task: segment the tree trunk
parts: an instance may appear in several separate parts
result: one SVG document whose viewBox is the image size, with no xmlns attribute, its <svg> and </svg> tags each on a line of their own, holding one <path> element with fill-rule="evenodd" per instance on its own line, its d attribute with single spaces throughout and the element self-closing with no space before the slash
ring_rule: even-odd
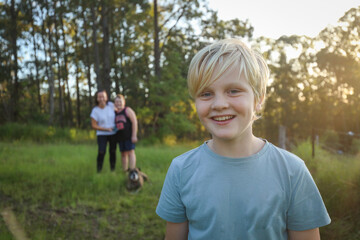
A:
<svg viewBox="0 0 360 240">
<path fill-rule="evenodd" d="M 55 37 L 55 41 L 56 59 L 56 63 L 58 68 L 57 72 L 58 84 L 58 93 L 59 115 L 59 119 L 58 120 L 61 127 L 65 126 L 64 125 L 64 107 L 63 92 L 61 84 L 62 77 L 62 73 L 60 61 L 60 52 L 59 41 L 58 26 L 58 22 L 56 18 L 57 14 L 58 15 L 56 7 L 57 1 L 55 1 L 57 0 L 53 1 L 54 15 L 52 19 L 55 27 L 54 26 L 55 33 L 54 31 Z"/>
<path fill-rule="evenodd" d="M 97 24 L 95 12 L 95 8 L 93 7 L 91 7 L 92 25 L 93 34 L 92 32 L 93 40 L 94 54 L 95 64 L 95 69 L 96 77 L 97 87 L 99 90 L 104 88 L 100 74 L 99 52 L 99 50 L 97 40 Z"/>
<path fill-rule="evenodd" d="M 76 85 L 76 109 L 77 123 L 77 127 L 81 127 L 81 123 L 80 108 L 80 95 L 79 78 L 79 64 L 77 55 L 75 55 L 76 77 L 75 75 Z M 75 27 L 75 45 L 75 49 L 78 49 L 78 36 L 77 27 Z"/>
<path fill-rule="evenodd" d="M 49 28 L 49 33 L 46 32 L 45 26 L 46 22 L 44 21 L 43 20 L 42 27 L 42 38 L 44 47 L 45 61 L 45 69 L 48 80 L 49 88 L 49 125 L 53 125 L 54 121 L 54 76 L 52 68 L 53 64 L 52 55 L 52 46 L 51 33 Z M 45 36 L 48 36 L 49 46 L 48 51 L 47 49 Z M 47 61 L 48 56 L 49 56 L 50 62 L 50 67 Z M 48 7 L 46 2 L 46 11 L 48 15 Z"/>
<path fill-rule="evenodd" d="M 119 39 L 116 36 L 116 30 L 114 26 L 113 18 L 111 16 L 110 21 L 110 31 L 112 34 L 112 40 L 111 44 L 112 50 L 113 56 L 112 54 L 113 60 L 114 77 L 115 85 L 115 91 L 116 93 L 120 93 L 120 86 L 118 73 L 117 58 L 117 52 L 115 42 L 120 43 Z M 121 9 L 120 7 L 119 13 L 121 14 Z"/>
<path fill-rule="evenodd" d="M 79 65 L 77 61 L 76 63 L 76 101 L 77 99 L 76 103 L 78 104 L 76 104 L 77 120 L 77 126 L 80 127 L 81 127 L 81 123 L 80 106 L 80 95 L 79 78 Z"/>
<path fill-rule="evenodd" d="M 157 0 L 154 0 L 154 59 L 155 75 L 159 81 L 161 73 L 160 72 L 160 56 L 159 37 L 159 30 L 158 21 Z"/>
<path fill-rule="evenodd" d="M 159 31 L 160 31 L 158 23 L 158 11 L 157 0 L 154 0 L 154 69 L 155 73 L 156 81 L 155 83 L 151 83 L 154 85 L 159 83 L 160 81 L 161 76 L 160 61 L 160 56 L 159 35 Z M 156 134 L 158 130 L 158 124 L 157 124 L 159 119 L 161 104 L 159 101 L 155 100 L 156 101 L 152 103 L 154 106 L 154 111 L 153 130 L 153 134 Z M 153 88 L 154 90 L 148 94 L 152 94 L 159 95 L 160 93 L 157 88 Z"/>
<path fill-rule="evenodd" d="M 279 147 L 285 149 L 286 149 L 286 127 L 282 125 L 279 125 Z"/>
<path fill-rule="evenodd" d="M 52 68 L 53 64 L 52 51 L 51 34 L 49 34 L 49 51 L 50 65 L 48 68 L 50 73 L 49 80 L 49 115 L 50 113 L 49 120 L 49 125 L 53 125 L 54 123 L 54 88 L 55 90 L 54 83 L 54 73 Z"/>
<path fill-rule="evenodd" d="M 17 29 L 17 24 L 18 20 L 17 18 L 18 12 L 15 8 L 15 0 L 11 0 L 10 12 L 12 24 L 11 26 L 12 30 L 10 32 L 11 38 L 11 42 L 10 42 L 13 58 L 14 60 L 12 68 L 13 82 L 13 89 L 11 99 L 11 110 L 12 120 L 15 121 L 18 119 L 18 114 L 19 114 L 18 110 L 19 106 L 18 107 L 19 93 L 18 71 L 18 65 L 17 60 L 18 62 L 17 41 L 18 34 Z"/>
<path fill-rule="evenodd" d="M 115 91 L 116 93 L 120 93 L 120 80 L 118 75 L 117 58 L 117 53 L 115 49 L 116 48 L 114 38 L 115 40 L 115 36 L 113 36 L 112 46 L 113 52 L 112 50 L 113 54 L 114 68 L 114 74 L 115 78 L 114 76 L 115 86 Z"/>
<path fill-rule="evenodd" d="M 68 56 L 67 52 L 68 52 L 66 39 L 64 26 L 63 21 L 63 12 L 60 12 L 60 21 L 62 32 L 62 37 L 64 44 L 63 53 L 64 51 L 64 67 L 63 76 L 64 82 L 66 85 L 66 91 L 65 96 L 66 94 L 66 99 L 68 106 L 68 122 L 72 127 L 73 123 L 73 115 L 72 110 L 71 95 L 69 87 L 68 74 Z M 64 5 L 63 0 L 60 1 L 60 3 L 62 8 L 62 10 Z"/>
<path fill-rule="evenodd" d="M 33 13 L 32 1 L 28 1 L 28 3 L 30 7 L 30 12 L 32 31 L 32 37 L 34 49 L 34 54 L 35 74 L 35 78 L 37 93 L 37 98 L 39 111 L 41 111 L 42 107 L 41 95 L 40 90 L 41 86 L 40 88 L 39 69 L 39 63 L 37 57 L 37 51 L 38 47 L 35 36 L 35 26 L 34 22 Z"/>
<path fill-rule="evenodd" d="M 108 15 L 109 11 L 105 1 L 102 1 L 102 10 L 101 12 L 102 16 L 102 20 L 103 40 L 103 80 L 104 89 L 107 91 L 109 98 L 111 94 L 111 90 L 110 69 L 110 53 L 109 36 Z"/>
<path fill-rule="evenodd" d="M 89 112 L 91 112 L 92 106 L 92 92 L 91 88 L 92 84 L 91 83 L 91 68 L 90 57 L 89 48 L 89 44 L 87 36 L 88 30 L 87 20 L 85 18 L 84 11 L 82 11 L 82 16 L 84 24 L 84 38 L 86 51 L 85 56 L 85 60 L 86 70 L 88 85 L 88 98 L 89 108 Z"/>
<path fill-rule="evenodd" d="M 120 65 L 119 74 L 119 92 L 124 93 L 126 92 L 126 88 L 125 84 L 126 78 L 125 80 L 126 74 L 126 68 L 124 67 L 126 63 L 124 49 L 125 41 L 125 37 L 123 33 L 125 27 L 123 23 L 123 21 L 122 20 L 120 24 L 121 28 L 119 36 L 119 40 L 118 40 L 120 48 L 119 58 L 120 62 L 119 67 Z M 124 18 L 125 18 L 125 15 L 124 10 L 121 9 L 120 13 L 121 13 Z"/>
</svg>

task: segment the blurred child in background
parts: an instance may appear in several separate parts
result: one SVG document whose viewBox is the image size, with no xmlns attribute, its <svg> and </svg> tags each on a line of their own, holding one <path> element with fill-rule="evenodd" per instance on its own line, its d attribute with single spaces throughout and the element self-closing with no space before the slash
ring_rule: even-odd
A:
<svg viewBox="0 0 360 240">
<path fill-rule="evenodd" d="M 116 140 L 119 145 L 120 150 L 121 154 L 122 165 L 123 171 L 127 171 L 129 169 L 134 169 L 136 166 L 135 143 L 138 141 L 137 137 L 137 133 L 138 127 L 137 118 L 135 112 L 131 108 L 126 106 L 126 102 L 124 96 L 119 93 L 114 100 L 115 110 L 115 123 L 117 132 L 116 133 Z"/>
</svg>

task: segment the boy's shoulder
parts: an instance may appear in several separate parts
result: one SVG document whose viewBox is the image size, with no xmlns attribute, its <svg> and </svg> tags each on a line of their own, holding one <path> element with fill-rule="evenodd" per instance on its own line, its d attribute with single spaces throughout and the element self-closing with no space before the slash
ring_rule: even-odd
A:
<svg viewBox="0 0 360 240">
<path fill-rule="evenodd" d="M 287 158 L 294 159 L 302 161 L 302 159 L 293 153 L 285 149 L 279 147 L 275 145 L 270 142 L 268 142 L 272 152 L 275 152 L 281 155 L 282 155 Z"/>
<path fill-rule="evenodd" d="M 201 145 L 188 151 L 176 157 L 172 160 L 172 164 L 176 165 L 180 167 L 185 167 L 189 165 L 190 164 L 194 163 L 199 155 L 201 155 L 201 153 L 203 145 Z"/>
<path fill-rule="evenodd" d="M 274 161 L 278 164 L 283 166 L 281 167 L 285 167 L 288 171 L 295 172 L 301 171 L 306 169 L 306 165 L 303 159 L 300 158 L 300 157 L 293 153 L 289 151 L 276 146 L 271 143 L 269 143 L 269 148 L 270 150 L 267 157 L 268 157 L 272 160 L 270 161 Z"/>
<path fill-rule="evenodd" d="M 204 148 L 206 143 L 203 143 L 203 144 L 180 155 L 174 158 L 172 161 L 169 169 L 170 169 L 172 173 L 180 175 L 184 177 L 187 176 L 191 176 L 192 173 L 201 165 L 204 158 L 205 153 Z"/>
</svg>

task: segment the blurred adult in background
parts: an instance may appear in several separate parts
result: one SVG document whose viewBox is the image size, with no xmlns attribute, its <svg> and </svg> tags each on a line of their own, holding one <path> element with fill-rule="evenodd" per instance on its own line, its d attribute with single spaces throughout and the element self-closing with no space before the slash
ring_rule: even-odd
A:
<svg viewBox="0 0 360 240">
<path fill-rule="evenodd" d="M 91 124 L 92 128 L 96 130 L 97 136 L 98 149 L 97 162 L 97 173 L 101 172 L 103 165 L 104 158 L 106 151 L 108 141 L 109 143 L 109 151 L 110 167 L 111 171 L 115 171 L 116 157 L 116 153 L 115 128 L 115 120 L 114 104 L 108 100 L 107 94 L 105 90 L 100 90 L 96 92 L 95 97 L 96 106 L 92 110 L 90 115 L 91 119 Z"/>
<path fill-rule="evenodd" d="M 126 171 L 129 169 L 134 169 L 136 166 L 135 143 L 138 141 L 137 137 L 137 133 L 138 127 L 137 118 L 135 112 L 130 107 L 126 106 L 124 95 L 118 94 L 114 100 L 115 106 L 115 121 L 117 133 L 116 134 L 116 139 L 119 145 L 121 156 L 123 170 Z"/>
</svg>

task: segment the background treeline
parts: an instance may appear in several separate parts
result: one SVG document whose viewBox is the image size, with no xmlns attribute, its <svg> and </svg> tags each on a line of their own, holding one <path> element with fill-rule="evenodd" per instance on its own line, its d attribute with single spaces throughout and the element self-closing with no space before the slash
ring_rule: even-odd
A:
<svg viewBox="0 0 360 240">
<path fill-rule="evenodd" d="M 276 142 L 279 124 L 286 127 L 288 136 L 294 139 L 310 137 L 312 128 L 318 131 L 332 130 L 339 132 L 360 132 L 360 107 L 358 103 L 360 91 L 360 6 L 347 11 L 335 26 L 328 26 L 314 38 L 303 36 L 284 36 L 278 39 L 252 38 L 253 28 L 250 22 L 237 19 L 226 21 L 218 19 L 216 11 L 209 9 L 207 0 L 151 0 L 70 0 L 0 0 L 0 124 L 11 122 L 46 124 L 52 126 L 80 128 L 90 128 L 89 114 L 94 104 L 94 94 L 97 89 L 106 89 L 110 94 L 121 93 L 126 96 L 127 102 L 137 113 L 141 138 L 163 139 L 170 136 L 180 139 L 197 138 L 206 134 L 197 119 L 194 106 L 187 93 L 186 84 L 187 69 L 192 56 L 202 47 L 212 41 L 228 37 L 242 38 L 265 54 L 271 69 L 271 79 L 264 117 L 256 123 L 255 129 L 260 135 Z"/>
</svg>

